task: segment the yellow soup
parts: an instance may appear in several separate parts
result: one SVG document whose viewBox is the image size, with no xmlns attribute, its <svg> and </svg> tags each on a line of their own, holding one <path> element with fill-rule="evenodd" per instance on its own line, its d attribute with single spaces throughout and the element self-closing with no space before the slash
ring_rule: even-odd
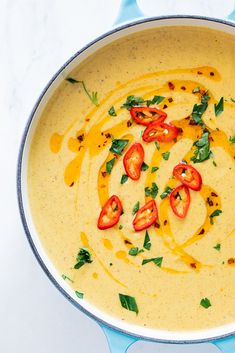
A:
<svg viewBox="0 0 235 353">
<path fill-rule="evenodd" d="M 135 34 L 106 46 L 75 69 L 56 91 L 44 110 L 34 136 L 29 159 L 28 176 L 29 197 L 33 218 L 42 243 L 58 271 L 80 297 L 108 313 L 125 321 L 146 327 L 179 330 L 200 329 L 224 324 L 235 320 L 235 219 L 234 215 L 235 145 L 235 83 L 234 64 L 235 40 L 232 36 L 205 28 L 165 27 Z M 156 107 L 168 115 L 164 123 L 176 126 L 179 135 L 167 142 L 143 142 L 143 134 L 146 127 L 133 121 L 128 108 L 133 105 Z M 201 188 L 197 192 L 189 188 L 190 200 L 188 212 L 184 218 L 180 218 L 172 211 L 169 192 L 181 184 L 177 177 L 173 177 L 173 168 L 182 161 L 194 167 L 202 178 Z M 104 230 L 98 229 L 97 223 L 102 207 L 112 195 L 118 195 L 124 211 L 116 225 Z M 136 180 L 122 176 L 126 173 L 122 160 L 133 143 L 141 143 L 145 155 L 140 178 Z M 134 212 L 151 199 L 155 200 L 158 210 L 158 219 L 147 229 L 135 231 L 133 227 Z M 109 150 L 116 139 L 128 141 L 119 155 Z M 176 201 L 181 205 L 185 200 L 178 197 Z"/>
</svg>

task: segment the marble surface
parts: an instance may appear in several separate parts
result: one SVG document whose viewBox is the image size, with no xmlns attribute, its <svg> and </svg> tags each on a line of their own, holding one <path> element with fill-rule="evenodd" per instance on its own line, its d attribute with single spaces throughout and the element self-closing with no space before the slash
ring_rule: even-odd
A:
<svg viewBox="0 0 235 353">
<path fill-rule="evenodd" d="M 95 37 L 111 28 L 119 8 L 120 0 L 68 0 L 0 0 L 0 40 L 1 46 L 0 65 L 1 69 L 0 92 L 0 160 L 1 164 L 0 183 L 1 192 L 0 203 L 1 226 L 0 247 L 1 288 L 0 293 L 0 353 L 62 353 L 66 352 L 73 353 L 108 353 L 108 347 L 104 336 L 99 326 L 67 302 L 48 280 L 37 263 L 29 247 L 19 218 L 15 185 L 16 163 L 20 139 L 28 116 L 40 92 L 50 78 L 69 57 L 86 43 Z M 213 16 L 224 17 L 233 10 L 234 0 L 215 0 L 211 1 L 187 0 L 139 0 L 140 7 L 146 15 L 155 15 L 184 13 L 185 14 L 201 14 Z M 157 353 L 194 353 L 215 353 L 219 350 L 210 344 L 192 346 L 176 346 L 139 342 L 130 348 L 129 353 Z"/>
</svg>

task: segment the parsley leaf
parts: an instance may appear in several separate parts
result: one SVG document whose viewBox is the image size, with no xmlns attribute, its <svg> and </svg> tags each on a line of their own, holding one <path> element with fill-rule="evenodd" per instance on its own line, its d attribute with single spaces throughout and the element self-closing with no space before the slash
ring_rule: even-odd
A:
<svg viewBox="0 0 235 353">
<path fill-rule="evenodd" d="M 201 103 L 199 104 L 195 104 L 193 108 L 192 114 L 192 118 L 194 122 L 201 126 L 205 124 L 204 123 L 202 119 L 202 116 L 206 110 L 208 106 L 208 102 L 210 98 L 208 94 L 208 91 L 206 91 L 206 92 L 201 98 Z M 200 92 L 200 87 L 199 90 Z M 193 92 L 196 93 L 198 92 Z"/>
<path fill-rule="evenodd" d="M 229 137 L 229 142 L 231 143 L 235 143 L 235 135 Z"/>
<path fill-rule="evenodd" d="M 145 251 L 142 249 L 137 248 L 139 247 L 132 247 L 129 251 L 129 255 L 134 256 L 139 255 L 137 254 L 141 253 Z"/>
<path fill-rule="evenodd" d="M 64 280 L 67 280 L 73 283 L 74 281 L 66 275 L 64 274 L 61 275 Z"/>
<path fill-rule="evenodd" d="M 143 162 L 141 167 L 141 171 L 145 171 L 150 167 L 144 162 Z"/>
<path fill-rule="evenodd" d="M 158 142 L 156 141 L 155 140 L 155 145 L 158 150 L 160 149 L 160 146 Z"/>
<path fill-rule="evenodd" d="M 216 104 L 214 104 L 214 109 L 215 115 L 216 117 L 220 115 L 222 113 L 224 109 L 224 99 L 225 98 L 221 97 L 219 102 Z"/>
<path fill-rule="evenodd" d="M 77 291 L 75 291 L 76 296 L 80 299 L 83 299 L 84 295 L 85 294 Z"/>
<path fill-rule="evenodd" d="M 116 154 L 122 155 L 121 154 L 122 152 L 126 146 L 128 144 L 129 140 L 121 139 L 114 139 L 112 140 L 112 144 L 110 150 L 110 151 Z"/>
<path fill-rule="evenodd" d="M 197 148 L 194 151 L 194 156 L 190 159 L 195 163 L 200 163 L 210 158 L 212 154 L 211 150 L 210 149 L 209 132 L 207 131 L 205 131 L 202 135 L 200 139 L 195 142 L 194 144 Z"/>
<path fill-rule="evenodd" d="M 147 230 L 146 230 L 144 242 L 143 246 L 146 250 L 150 250 L 152 243 L 151 245 L 149 234 Z"/>
<path fill-rule="evenodd" d="M 125 174 L 123 174 L 121 178 L 121 179 L 120 183 L 123 184 L 127 182 L 128 178 L 129 177 Z"/>
<path fill-rule="evenodd" d="M 158 258 L 145 259 L 142 261 L 142 265 L 144 265 L 150 262 L 153 262 L 156 266 L 161 267 L 163 259 L 163 257 L 156 257 Z"/>
<path fill-rule="evenodd" d="M 215 217 L 219 216 L 222 212 L 222 210 L 217 209 L 212 213 L 211 213 L 209 217 L 210 219 L 210 224 L 214 225 L 212 224 L 214 224 L 213 217 Z"/>
<path fill-rule="evenodd" d="M 213 248 L 218 251 L 222 250 L 221 249 L 221 244 L 217 243 L 219 244 L 216 244 Z"/>
<path fill-rule="evenodd" d="M 113 168 L 115 161 L 116 158 L 114 156 L 114 158 L 107 162 L 106 165 L 106 171 L 109 175 L 110 174 Z"/>
<path fill-rule="evenodd" d="M 172 189 L 168 186 L 167 186 L 164 191 L 160 196 L 161 199 L 163 199 L 167 197 L 172 191 Z"/>
<path fill-rule="evenodd" d="M 209 299 L 207 298 L 203 298 L 202 300 L 201 298 L 200 305 L 206 309 L 208 309 L 211 305 L 211 303 Z"/>
<path fill-rule="evenodd" d="M 152 173 L 156 172 L 159 168 L 160 167 L 153 166 L 151 170 L 151 174 Z"/>
<path fill-rule="evenodd" d="M 152 104 L 159 104 L 166 98 L 162 96 L 155 95 L 152 99 L 153 100 L 147 100 L 146 102 L 147 106 L 150 106 Z"/>
<path fill-rule="evenodd" d="M 156 183 L 154 182 L 153 181 L 152 186 L 151 190 L 150 187 L 145 187 L 145 196 L 147 197 L 151 195 L 153 197 L 151 198 L 156 198 L 156 197 L 158 193 L 158 187 Z"/>
<path fill-rule="evenodd" d="M 167 152 L 162 153 L 162 156 L 164 160 L 168 160 L 170 155 L 170 152 L 169 151 Z"/>
<path fill-rule="evenodd" d="M 84 81 L 77 80 L 71 77 L 66 78 L 67 81 L 73 84 L 79 83 L 82 84 L 84 90 L 88 97 L 94 105 L 98 106 L 99 105 L 98 100 L 98 96 L 97 98 L 98 93 L 97 92 L 93 92 L 92 90 L 91 94 L 87 89 L 85 85 Z"/>
<path fill-rule="evenodd" d="M 131 311 L 136 312 L 134 313 L 138 314 L 138 307 L 135 298 L 127 295 L 121 294 L 119 292 L 119 299 L 122 306 L 124 308 Z"/>
<path fill-rule="evenodd" d="M 131 95 L 127 97 L 126 102 L 120 107 L 123 108 L 127 108 L 125 109 L 129 110 L 134 106 L 138 106 L 144 102 L 144 99 L 143 98 L 132 95 Z"/>
<path fill-rule="evenodd" d="M 88 249 L 86 248 L 80 248 L 80 250 L 76 258 L 77 262 L 74 266 L 75 269 L 79 269 L 81 267 L 86 263 L 90 263 L 92 262 L 91 257 L 91 255 Z"/>
<path fill-rule="evenodd" d="M 117 116 L 114 106 L 113 106 L 109 109 L 108 114 L 111 116 Z"/>
<path fill-rule="evenodd" d="M 134 206 L 132 211 L 132 215 L 135 215 L 138 210 L 139 210 L 140 202 L 138 201 Z"/>
</svg>

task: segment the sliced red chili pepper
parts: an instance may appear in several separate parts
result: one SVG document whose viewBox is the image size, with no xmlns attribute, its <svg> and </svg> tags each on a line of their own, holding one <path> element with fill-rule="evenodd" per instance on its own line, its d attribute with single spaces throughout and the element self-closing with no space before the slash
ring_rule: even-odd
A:
<svg viewBox="0 0 235 353">
<path fill-rule="evenodd" d="M 133 221 L 133 226 L 135 230 L 136 231 L 140 231 L 145 229 L 149 227 L 155 223 L 158 217 L 158 212 L 156 204 L 154 200 L 150 200 L 150 201 L 146 203 L 143 207 L 139 209 Z"/>
<path fill-rule="evenodd" d="M 181 163 L 181 164 L 176 165 L 173 170 L 173 175 L 178 179 L 185 185 L 189 188 L 193 190 L 198 191 L 201 189 L 202 181 L 201 175 L 199 173 L 195 168 L 190 165 Z"/>
<path fill-rule="evenodd" d="M 140 177 L 141 171 L 141 167 L 144 161 L 144 150 L 141 144 L 139 143 L 134 143 L 129 149 L 126 153 L 123 160 L 124 166 L 126 173 L 130 178 L 134 180 L 138 180 Z"/>
<path fill-rule="evenodd" d="M 150 142 L 154 141 L 163 142 L 169 142 L 173 140 L 178 136 L 179 130 L 176 126 L 162 122 L 154 122 L 149 124 L 147 128 L 145 130 L 142 137 L 145 142 Z"/>
<path fill-rule="evenodd" d="M 165 112 L 160 110 L 156 108 L 146 107 L 134 107 L 130 109 L 130 113 L 132 117 L 136 122 L 137 123 L 142 125 L 147 126 L 152 122 L 156 122 L 154 121 L 160 122 L 164 121 L 166 119 L 167 115 Z"/>
<path fill-rule="evenodd" d="M 176 216 L 177 216 L 180 218 L 185 218 L 187 214 L 189 208 L 190 202 L 190 196 L 189 189 L 184 185 L 180 185 L 173 190 L 170 195 L 170 204 L 172 209 Z"/>
<path fill-rule="evenodd" d="M 119 220 L 120 216 L 122 212 L 122 205 L 120 200 L 116 195 L 112 195 L 108 200 L 103 207 L 100 213 L 98 221 L 98 228 L 102 230 L 110 228 L 114 226 Z"/>
</svg>

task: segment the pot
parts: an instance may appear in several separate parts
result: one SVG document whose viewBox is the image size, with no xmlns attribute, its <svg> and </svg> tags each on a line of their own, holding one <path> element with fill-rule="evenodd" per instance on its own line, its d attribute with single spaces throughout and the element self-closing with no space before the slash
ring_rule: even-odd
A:
<svg viewBox="0 0 235 353">
<path fill-rule="evenodd" d="M 96 39 L 78 52 L 64 64 L 62 68 L 57 72 L 42 92 L 30 116 L 23 136 L 19 153 L 17 177 L 17 186 L 19 207 L 22 221 L 30 245 L 40 265 L 48 277 L 61 293 L 76 307 L 90 317 L 96 320 L 98 324 L 102 327 L 107 337 L 111 353 L 125 353 L 128 347 L 138 340 L 147 340 L 166 343 L 194 343 L 211 342 L 219 348 L 224 353 L 230 353 L 235 352 L 235 323 L 200 331 L 178 332 L 172 332 L 138 327 L 121 321 L 112 317 L 89 304 L 84 301 L 81 303 L 66 283 L 57 272 L 44 250 L 41 244 L 30 213 L 27 194 L 27 167 L 29 150 L 33 134 L 41 113 L 49 99 L 60 84 L 76 66 L 89 56 L 104 46 L 118 39 L 130 34 L 147 29 L 165 26 L 202 26 L 220 30 L 231 34 L 235 36 L 235 24 L 226 20 L 221 20 L 203 17 L 189 16 L 170 16 L 141 19 L 129 22 L 135 18 L 141 18 L 142 14 L 137 5 L 135 0 L 124 0 L 122 4 L 116 24 L 124 21 L 125 23 L 120 26 L 116 26 L 109 32 Z M 235 11 L 229 16 L 230 20 L 235 19 Z"/>
</svg>

